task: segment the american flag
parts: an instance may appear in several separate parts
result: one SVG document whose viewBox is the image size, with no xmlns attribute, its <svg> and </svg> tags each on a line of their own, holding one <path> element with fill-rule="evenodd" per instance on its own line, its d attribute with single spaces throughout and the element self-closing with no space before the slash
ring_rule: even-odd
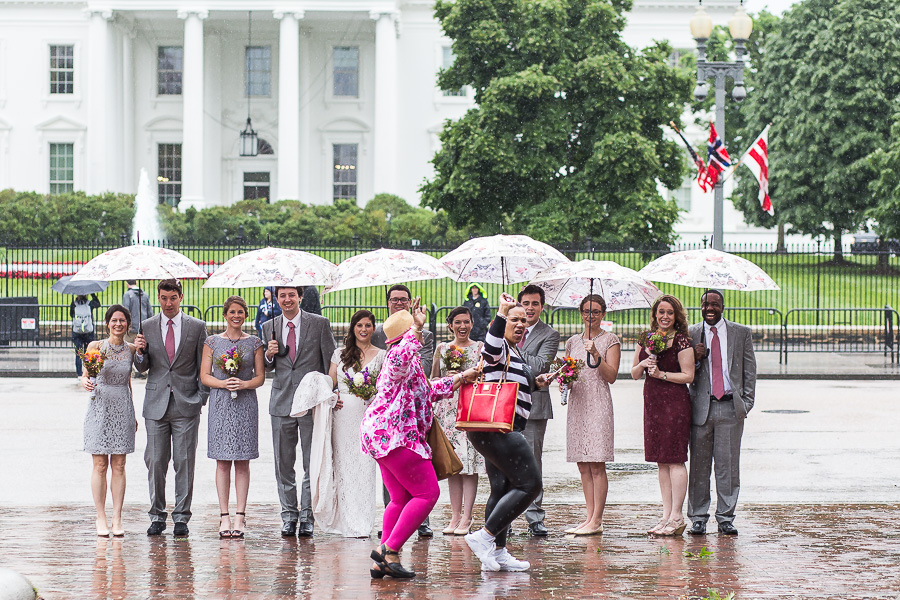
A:
<svg viewBox="0 0 900 600">
<path fill-rule="evenodd" d="M 732 165 L 731 160 L 725 147 L 724 143 L 718 134 L 713 123 L 710 123 L 710 134 L 708 148 L 707 182 L 711 188 L 715 186 L 721 174 Z"/>
<path fill-rule="evenodd" d="M 758 196 L 762 209 L 770 215 L 774 215 L 774 210 L 772 206 L 768 191 L 768 183 L 769 179 L 768 166 L 768 133 L 770 125 L 767 125 L 763 131 L 741 158 L 741 163 L 751 170 L 759 183 L 760 188 Z"/>
</svg>

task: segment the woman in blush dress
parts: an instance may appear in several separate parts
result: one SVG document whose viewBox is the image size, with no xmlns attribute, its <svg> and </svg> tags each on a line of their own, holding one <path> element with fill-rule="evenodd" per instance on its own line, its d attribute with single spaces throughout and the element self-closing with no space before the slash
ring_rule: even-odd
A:
<svg viewBox="0 0 900 600">
<path fill-rule="evenodd" d="M 656 354 L 649 351 L 646 336 L 642 336 L 635 351 L 631 375 L 636 380 L 647 374 L 643 390 L 644 404 L 644 431 L 645 461 L 658 463 L 658 474 L 663 506 L 663 515 L 659 522 L 647 532 L 652 535 L 679 536 L 684 530 L 683 506 L 687 489 L 687 470 L 685 466 L 690 436 L 691 406 L 688 384 L 692 382 L 694 375 L 694 354 L 688 330 L 686 314 L 680 301 L 672 295 L 661 295 L 651 307 L 650 334 L 658 334 L 665 342 L 665 349 Z"/>
<path fill-rule="evenodd" d="M 448 482 L 451 510 L 451 522 L 442 532 L 446 535 L 464 535 L 469 533 L 473 522 L 473 509 L 477 492 L 479 473 L 484 472 L 484 460 L 468 440 L 465 432 L 455 429 L 459 394 L 458 390 L 450 401 L 439 403 L 435 408 L 435 416 L 452 445 L 464 468 L 460 474 L 448 478 Z M 431 378 L 451 376 L 461 371 L 475 366 L 480 358 L 482 343 L 471 340 L 469 336 L 474 326 L 472 312 L 465 306 L 452 309 L 447 318 L 448 329 L 455 336 L 452 342 L 438 344 L 432 364 Z M 463 354 L 462 366 L 459 370 L 448 369 L 443 358 L 452 347 Z"/>
<path fill-rule="evenodd" d="M 122 512 L 126 482 L 125 466 L 126 455 L 135 451 L 135 434 L 138 425 L 133 405 L 131 383 L 131 364 L 135 346 L 124 341 L 124 337 L 131 323 L 131 315 L 125 307 L 117 304 L 110 307 L 104 316 L 109 336 L 107 340 L 89 342 L 86 351 L 98 350 L 106 357 L 94 384 L 86 375 L 82 377 L 82 386 L 89 391 L 94 391 L 94 396 L 90 401 L 84 421 L 84 450 L 92 454 L 93 464 L 91 479 L 92 494 L 97 511 L 96 526 L 98 536 L 109 537 L 110 531 L 105 511 L 107 480 L 107 471 L 110 471 L 109 485 L 113 505 L 112 534 L 117 537 L 123 537 Z"/>
<path fill-rule="evenodd" d="M 200 382 L 210 388 L 208 426 L 208 457 L 217 460 L 216 487 L 220 511 L 219 538 L 243 538 L 250 476 L 249 460 L 259 458 L 258 443 L 258 406 L 256 389 L 264 383 L 265 375 L 263 359 L 264 347 L 259 337 L 246 334 L 242 329 L 248 315 L 247 303 L 239 296 L 231 296 L 225 301 L 223 312 L 227 329 L 221 334 L 209 336 L 206 340 L 201 361 Z M 218 364 L 224 355 L 234 352 L 242 357 L 240 367 L 236 373 L 227 373 Z M 233 464 L 236 501 L 236 511 L 233 526 L 229 512 L 229 500 Z"/>
<path fill-rule="evenodd" d="M 580 336 L 571 336 L 566 343 L 566 355 L 585 361 L 578 378 L 572 385 L 568 401 L 567 418 L 567 462 L 576 462 L 580 473 L 587 510 L 587 517 L 583 523 L 565 532 L 577 536 L 603 533 L 602 520 L 608 492 L 608 479 L 605 465 L 614 459 L 614 421 L 610 385 L 616 381 L 620 359 L 620 343 L 617 335 L 600 329 L 600 323 L 606 315 L 606 304 L 601 295 L 588 295 L 580 302 L 580 313 L 585 327 Z M 587 355 L 592 356 L 592 363 L 600 362 L 597 368 L 587 367 Z"/>
<path fill-rule="evenodd" d="M 339 399 L 334 408 L 331 436 L 332 454 L 336 503 L 336 530 L 330 531 L 323 526 L 323 531 L 338 533 L 346 537 L 368 537 L 374 524 L 375 517 L 376 463 L 371 457 L 360 452 L 359 441 L 360 424 L 370 401 L 365 401 L 349 391 L 347 378 L 366 371 L 375 378 L 381 369 L 386 352 L 372 345 L 371 339 L 375 329 L 375 316 L 370 310 L 359 310 L 351 317 L 350 326 L 342 347 L 336 349 L 332 358 L 329 374 L 339 391 Z"/>
</svg>

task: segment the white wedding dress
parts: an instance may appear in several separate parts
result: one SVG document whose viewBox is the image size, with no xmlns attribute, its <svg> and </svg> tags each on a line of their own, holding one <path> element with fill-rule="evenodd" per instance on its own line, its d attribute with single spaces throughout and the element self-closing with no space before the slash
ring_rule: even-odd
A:
<svg viewBox="0 0 900 600">
<path fill-rule="evenodd" d="M 376 462 L 360 449 L 360 424 L 367 406 L 360 398 L 350 393 L 346 384 L 344 372 L 348 372 L 351 376 L 356 372 L 352 369 L 345 369 L 340 362 L 341 348 L 337 348 L 331 360 L 337 365 L 338 385 L 343 408 L 333 412 L 332 427 L 332 444 L 336 509 L 335 527 L 328 533 L 336 533 L 346 537 L 368 537 L 373 529 L 376 513 Z M 363 368 L 368 368 L 370 373 L 377 373 L 381 368 L 386 352 L 382 350 Z"/>
</svg>

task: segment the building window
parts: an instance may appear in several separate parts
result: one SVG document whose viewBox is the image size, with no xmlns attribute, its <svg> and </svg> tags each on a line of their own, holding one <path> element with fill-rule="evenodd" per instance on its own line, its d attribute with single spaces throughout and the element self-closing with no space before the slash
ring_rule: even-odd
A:
<svg viewBox="0 0 900 600">
<path fill-rule="evenodd" d="M 182 172 L 182 144 L 158 144 L 158 202 L 175 206 L 179 203 L 181 196 Z"/>
<path fill-rule="evenodd" d="M 270 200 L 270 172 L 244 172 L 243 176 L 244 184 L 244 193 L 243 197 L 245 200 L 252 199 L 259 199 Z"/>
<path fill-rule="evenodd" d="M 442 50 L 443 51 L 442 58 L 442 68 L 445 70 L 449 69 L 453 64 L 455 58 L 451 46 L 444 46 Z M 443 96 L 448 97 L 461 97 L 466 95 L 465 87 L 461 87 L 454 90 L 443 89 Z"/>
<path fill-rule="evenodd" d="M 183 47 L 179 46 L 160 46 L 158 49 L 158 64 L 157 68 L 158 76 L 158 95 L 182 95 L 183 67 Z"/>
<path fill-rule="evenodd" d="M 358 144 L 333 144 L 334 165 L 333 186 L 333 199 L 356 199 L 357 195 L 357 164 Z"/>
<path fill-rule="evenodd" d="M 74 144 L 70 143 L 50 143 L 50 194 L 57 194 L 74 191 Z"/>
<path fill-rule="evenodd" d="M 271 95 L 271 47 L 267 46 L 251 46 L 246 48 L 246 84 L 245 95 L 267 97 Z"/>
<path fill-rule="evenodd" d="M 74 94 L 74 46 L 70 45 L 50 45 L 50 94 Z"/>
<path fill-rule="evenodd" d="M 691 208 L 691 199 L 693 179 L 692 177 L 687 177 L 683 182 L 681 187 L 673 191 L 673 197 L 676 202 L 677 207 L 684 212 L 690 212 Z"/>
<path fill-rule="evenodd" d="M 333 52 L 333 96 L 358 97 L 359 47 L 334 47 Z"/>
<path fill-rule="evenodd" d="M 274 150 L 270 143 L 268 143 L 264 138 L 258 138 L 258 155 L 274 155 Z"/>
</svg>

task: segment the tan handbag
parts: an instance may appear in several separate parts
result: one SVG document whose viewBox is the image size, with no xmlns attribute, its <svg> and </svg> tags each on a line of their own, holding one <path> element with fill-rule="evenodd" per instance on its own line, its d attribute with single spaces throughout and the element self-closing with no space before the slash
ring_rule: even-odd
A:
<svg viewBox="0 0 900 600">
<path fill-rule="evenodd" d="M 458 474 L 463 470 L 463 465 L 449 440 L 446 436 L 437 420 L 435 418 L 427 436 L 427 441 L 432 451 L 432 463 L 438 480 L 443 480 Z"/>
</svg>

